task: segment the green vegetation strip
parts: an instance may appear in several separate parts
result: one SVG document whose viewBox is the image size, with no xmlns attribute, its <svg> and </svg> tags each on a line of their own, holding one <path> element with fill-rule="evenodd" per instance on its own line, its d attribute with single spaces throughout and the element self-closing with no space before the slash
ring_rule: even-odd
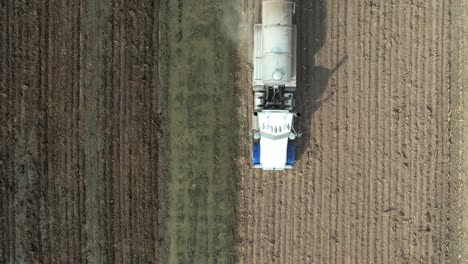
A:
<svg viewBox="0 0 468 264">
<path fill-rule="evenodd" d="M 236 14 L 232 9 L 229 0 L 217 1 L 184 1 L 170 0 L 168 7 L 168 37 L 169 53 L 168 108 L 170 141 L 169 172 L 169 212 L 166 237 L 168 243 L 165 254 L 169 263 L 232 263 L 235 187 L 235 172 L 233 165 L 237 134 L 234 106 L 234 77 L 235 46 L 230 37 L 235 30 L 232 26 Z"/>
</svg>

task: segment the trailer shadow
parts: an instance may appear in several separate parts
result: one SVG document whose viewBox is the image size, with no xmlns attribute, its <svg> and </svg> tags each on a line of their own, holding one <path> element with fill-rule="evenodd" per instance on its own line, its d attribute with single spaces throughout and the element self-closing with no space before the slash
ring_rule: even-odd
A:
<svg viewBox="0 0 468 264">
<path fill-rule="evenodd" d="M 330 78 L 342 64 L 346 61 L 346 56 L 332 69 L 315 64 L 315 56 L 324 45 L 326 38 L 326 5 L 324 0 L 297 0 L 296 14 L 295 17 L 297 28 L 297 74 L 296 109 L 301 115 L 297 120 L 296 130 L 303 132 L 302 137 L 296 140 L 296 156 L 299 160 L 307 149 L 310 137 L 309 133 L 311 124 L 311 116 L 319 109 L 321 105 L 333 96 L 333 92 L 325 93 Z"/>
</svg>

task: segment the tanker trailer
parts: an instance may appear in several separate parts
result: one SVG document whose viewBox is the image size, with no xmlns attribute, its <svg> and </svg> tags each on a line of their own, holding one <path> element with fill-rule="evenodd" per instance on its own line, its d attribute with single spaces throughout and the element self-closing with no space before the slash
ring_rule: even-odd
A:
<svg viewBox="0 0 468 264">
<path fill-rule="evenodd" d="M 300 115 L 294 111 L 295 103 L 296 79 L 296 28 L 293 24 L 293 17 L 295 10 L 295 2 L 280 0 L 263 0 L 262 5 L 262 24 L 255 24 L 254 28 L 253 73 L 253 86 L 254 110 L 252 118 L 252 132 L 253 138 L 252 159 L 253 167 L 265 170 L 278 170 L 291 169 L 294 164 L 294 139 L 301 135 L 294 130 L 294 118 Z"/>
</svg>

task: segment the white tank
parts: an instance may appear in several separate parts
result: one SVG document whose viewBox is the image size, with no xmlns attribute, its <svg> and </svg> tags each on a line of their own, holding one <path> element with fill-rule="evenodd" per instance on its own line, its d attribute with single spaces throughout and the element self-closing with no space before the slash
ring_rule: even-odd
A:
<svg viewBox="0 0 468 264">
<path fill-rule="evenodd" d="M 292 39 L 293 29 L 292 25 L 293 7 L 294 3 L 289 1 L 273 0 L 272 1 L 264 0 L 262 8 L 262 29 L 263 39 L 262 80 L 265 85 L 269 86 L 280 85 L 284 85 L 290 82 L 292 77 Z"/>
</svg>

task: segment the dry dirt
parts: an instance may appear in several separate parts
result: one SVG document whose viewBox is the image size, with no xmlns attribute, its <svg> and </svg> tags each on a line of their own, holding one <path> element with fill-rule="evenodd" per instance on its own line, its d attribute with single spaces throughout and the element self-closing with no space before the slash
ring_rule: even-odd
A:
<svg viewBox="0 0 468 264">
<path fill-rule="evenodd" d="M 259 19 L 260 0 L 155 0 L 15 1 L 0 1 L 0 263 L 396 263 L 457 263 L 468 259 L 463 247 L 462 225 L 468 233 L 468 225 L 463 194 L 468 192 L 465 163 L 468 159 L 460 142 L 466 142 L 466 95 L 466 33 L 467 4 L 462 1 L 385 0 L 297 0 L 297 11 L 299 63 L 298 109 L 302 114 L 297 127 L 305 133 L 297 142 L 297 163 L 294 170 L 286 172 L 263 172 L 250 169 L 251 139 L 246 132 L 250 129 L 253 24 Z"/>
<path fill-rule="evenodd" d="M 0 263 L 149 263 L 158 259 L 159 245 L 160 208 L 164 208 L 164 201 L 163 176 L 158 167 L 158 151 L 161 119 L 158 110 L 159 83 L 157 71 L 158 45 L 158 4 L 153 1 L 2 1 L 0 5 L 0 141 Z"/>
<path fill-rule="evenodd" d="M 297 21 L 299 34 L 298 59 L 299 70 L 298 99 L 298 111 L 303 113 L 297 124 L 304 134 L 296 143 L 299 147 L 295 169 L 288 172 L 265 172 L 249 169 L 249 156 L 238 158 L 243 172 L 238 184 L 239 202 L 238 231 L 239 235 L 238 252 L 240 263 L 457 263 L 468 258 L 463 252 L 463 239 L 460 234 L 463 204 L 458 202 L 466 191 L 466 175 L 460 170 L 462 147 L 461 99 L 462 85 L 460 77 L 466 64 L 460 56 L 464 41 L 459 22 L 467 13 L 461 1 L 397 1 L 361 0 L 353 1 L 323 0 L 307 1 L 298 1 Z M 249 118 L 251 112 L 250 77 L 250 57 L 246 57 L 241 74 L 248 76 L 241 86 L 245 91 L 245 109 L 239 115 L 241 120 Z M 244 14 L 241 18 L 247 26 L 258 17 L 259 1 L 250 1 L 243 6 Z M 251 31 L 246 27 L 240 52 L 248 54 L 252 46 Z M 245 135 L 241 150 L 249 154 L 251 139 Z M 246 130 L 250 123 L 244 123 Z"/>
</svg>

